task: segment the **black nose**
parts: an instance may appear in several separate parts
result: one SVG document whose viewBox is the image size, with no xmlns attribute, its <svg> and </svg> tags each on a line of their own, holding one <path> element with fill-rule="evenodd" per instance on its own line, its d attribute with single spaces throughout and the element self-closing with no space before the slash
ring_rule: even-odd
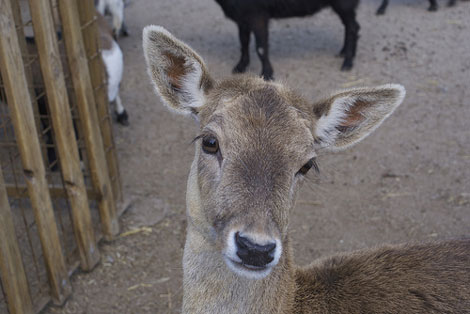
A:
<svg viewBox="0 0 470 314">
<path fill-rule="evenodd" d="M 237 255 L 242 261 L 246 265 L 260 267 L 264 267 L 274 259 L 274 251 L 276 247 L 276 243 L 272 243 L 264 245 L 259 245 L 250 241 L 248 238 L 242 236 L 237 232 L 235 235 L 235 240 L 237 247 Z"/>
</svg>

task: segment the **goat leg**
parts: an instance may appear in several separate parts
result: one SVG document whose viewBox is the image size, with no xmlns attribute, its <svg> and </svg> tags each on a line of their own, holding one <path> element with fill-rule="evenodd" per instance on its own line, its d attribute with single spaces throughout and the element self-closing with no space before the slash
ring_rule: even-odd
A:
<svg viewBox="0 0 470 314">
<path fill-rule="evenodd" d="M 273 80 L 273 69 L 269 60 L 268 39 L 268 18 L 264 17 L 258 17 L 253 24 L 253 30 L 255 35 L 256 43 L 256 51 L 261 61 L 262 65 L 262 71 L 261 76 L 266 80 Z"/>
<path fill-rule="evenodd" d="M 238 24 L 239 34 L 239 38 L 241 46 L 241 56 L 240 60 L 233 70 L 233 73 L 241 73 L 245 72 L 250 60 L 249 59 L 249 50 L 250 38 L 251 30 L 249 26 L 245 24 L 240 23 Z"/>
<path fill-rule="evenodd" d="M 429 6 L 428 11 L 433 12 L 438 10 L 438 6 L 436 0 L 430 0 L 430 8 Z"/>
<path fill-rule="evenodd" d="M 352 69 L 353 65 L 353 60 L 355 56 L 356 52 L 356 48 L 359 35 L 358 35 L 360 27 L 356 20 L 355 15 L 355 11 L 353 10 L 341 11 L 343 10 L 334 10 L 339 16 L 345 28 L 345 39 L 343 48 L 340 54 L 344 55 L 344 61 L 341 70 L 346 71 Z"/>
<path fill-rule="evenodd" d="M 128 37 L 130 34 L 128 30 L 127 25 L 126 26 L 125 22 L 123 22 L 122 25 L 120 33 L 121 36 Z"/>
<path fill-rule="evenodd" d="M 386 9 L 388 5 L 388 0 L 383 0 L 382 4 L 381 4 L 376 13 L 376 15 L 384 15 L 386 11 Z"/>
</svg>

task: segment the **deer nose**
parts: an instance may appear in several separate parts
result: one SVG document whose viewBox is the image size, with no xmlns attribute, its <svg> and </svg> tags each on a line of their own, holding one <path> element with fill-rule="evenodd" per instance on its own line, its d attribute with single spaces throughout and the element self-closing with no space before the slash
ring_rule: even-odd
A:
<svg viewBox="0 0 470 314">
<path fill-rule="evenodd" d="M 238 231 L 235 235 L 235 242 L 237 246 L 237 255 L 242 261 L 244 265 L 259 267 L 263 267 L 265 266 L 274 260 L 274 254 L 276 246 L 276 243 L 269 243 L 265 245 L 260 245 L 253 242 L 246 237 L 241 236 Z"/>
</svg>

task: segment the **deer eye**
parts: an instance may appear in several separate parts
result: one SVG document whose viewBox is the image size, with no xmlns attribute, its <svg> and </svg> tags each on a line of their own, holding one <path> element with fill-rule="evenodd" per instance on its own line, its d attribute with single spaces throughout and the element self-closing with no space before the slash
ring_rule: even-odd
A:
<svg viewBox="0 0 470 314">
<path fill-rule="evenodd" d="M 219 147 L 218 142 L 216 138 L 212 136 L 207 136 L 202 139 L 202 148 L 205 153 L 210 154 L 215 154 L 219 151 Z"/>
<path fill-rule="evenodd" d="M 319 171 L 319 169 L 317 164 L 316 163 L 315 158 L 311 158 L 307 163 L 303 165 L 297 173 L 298 174 L 304 175 L 313 167 L 318 173 Z"/>
</svg>

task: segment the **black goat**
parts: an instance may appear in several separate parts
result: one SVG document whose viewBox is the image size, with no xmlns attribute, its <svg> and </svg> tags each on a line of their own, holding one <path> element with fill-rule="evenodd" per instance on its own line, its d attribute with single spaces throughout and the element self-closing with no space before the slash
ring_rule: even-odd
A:
<svg viewBox="0 0 470 314">
<path fill-rule="evenodd" d="M 382 4 L 381 4 L 376 13 L 377 15 L 381 15 L 385 14 L 387 6 L 388 6 L 389 0 L 383 0 Z M 428 11 L 437 11 L 438 7 L 437 2 L 437 0 L 429 0 L 430 4 L 430 6 L 428 9 Z M 449 0 L 448 5 L 449 6 L 453 6 L 456 4 L 456 0 Z"/>
<path fill-rule="evenodd" d="M 239 37 L 241 45 L 241 59 L 232 71 L 235 73 L 240 73 L 245 71 L 249 63 L 249 54 L 248 50 L 251 32 L 254 33 L 256 41 L 256 51 L 262 63 L 262 71 L 261 75 L 266 79 L 273 79 L 273 70 L 269 60 L 268 41 L 268 23 L 270 18 L 277 18 L 300 17 L 312 15 L 324 8 L 331 7 L 335 13 L 337 13 L 345 27 L 345 34 L 344 45 L 340 52 L 340 56 L 344 56 L 344 61 L 341 70 L 349 70 L 352 68 L 355 55 L 359 29 L 360 27 L 356 20 L 356 10 L 359 0 L 215 0 L 222 8 L 226 16 L 237 24 L 239 29 Z"/>
</svg>

